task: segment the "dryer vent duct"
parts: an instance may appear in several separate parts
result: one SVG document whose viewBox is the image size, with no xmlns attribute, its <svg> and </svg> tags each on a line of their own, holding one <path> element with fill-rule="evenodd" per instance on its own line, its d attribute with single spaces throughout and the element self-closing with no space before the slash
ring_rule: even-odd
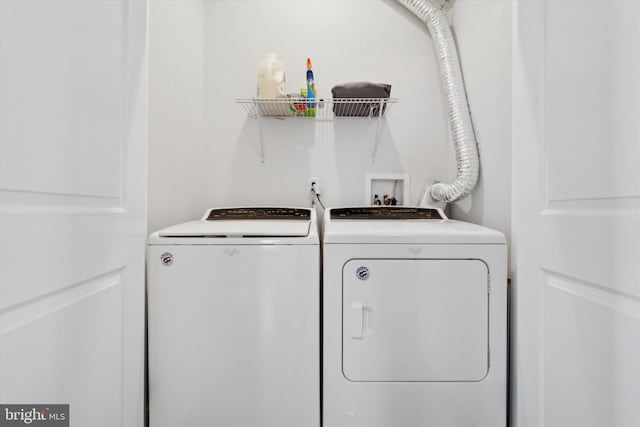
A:
<svg viewBox="0 0 640 427">
<path fill-rule="evenodd" d="M 446 11 L 446 10 L 450 9 L 455 0 L 430 0 L 430 3 L 434 4 L 437 7 L 441 9 Z M 420 1 L 409 1 L 407 2 L 400 2 L 403 3 L 424 3 Z M 424 2 L 429 2 L 425 0 Z"/>
<path fill-rule="evenodd" d="M 439 183 L 430 186 L 427 192 L 435 201 L 452 202 L 459 201 L 471 193 L 478 179 L 479 167 L 479 159 L 477 145 L 472 125 L 471 118 L 456 48 L 446 17 L 446 12 L 452 5 L 454 0 L 396 0 L 426 24 L 432 37 L 436 51 L 442 86 L 446 94 L 449 124 L 453 138 L 456 156 L 457 172 L 456 179 L 451 184 Z"/>
</svg>

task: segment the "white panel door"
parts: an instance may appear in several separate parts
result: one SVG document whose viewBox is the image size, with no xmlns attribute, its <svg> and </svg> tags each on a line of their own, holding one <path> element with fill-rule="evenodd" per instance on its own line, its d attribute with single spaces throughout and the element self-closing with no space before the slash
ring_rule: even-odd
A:
<svg viewBox="0 0 640 427">
<path fill-rule="evenodd" d="M 488 271 L 485 263 L 479 260 L 395 259 L 351 259 L 343 266 L 343 374 L 351 381 L 480 381 L 488 374 L 489 330 Z"/>
<path fill-rule="evenodd" d="M 623 427 L 640 426 L 640 272 L 638 265 L 640 250 L 640 82 L 640 1 L 519 1 L 514 14 L 513 101 L 513 251 L 515 311 L 514 350 L 515 419 L 518 427 Z"/>
<path fill-rule="evenodd" d="M 52 1 L 24 1 L 0 0 L 0 403 L 69 403 L 71 426 L 139 426 L 143 425 L 144 309 L 144 258 L 146 226 L 146 102 L 146 2 L 129 0 Z"/>
</svg>

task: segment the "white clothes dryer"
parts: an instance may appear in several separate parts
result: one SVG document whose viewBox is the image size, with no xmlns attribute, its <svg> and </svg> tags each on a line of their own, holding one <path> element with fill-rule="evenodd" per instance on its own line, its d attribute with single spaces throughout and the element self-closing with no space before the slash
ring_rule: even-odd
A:
<svg viewBox="0 0 640 427">
<path fill-rule="evenodd" d="M 315 210 L 293 208 L 230 208 L 208 210 L 201 220 L 177 225 L 152 234 L 149 239 L 148 256 L 148 325 L 149 413 L 150 427 L 204 426 L 245 427 L 320 427 L 320 250 Z"/>
<path fill-rule="evenodd" d="M 494 427 L 506 426 L 507 412 L 507 248 L 504 236 L 499 232 L 477 225 L 447 219 L 441 210 L 403 207 L 367 207 L 363 208 L 332 208 L 325 211 L 323 245 L 323 427 L 351 427 L 355 425 L 370 427 L 469 427 L 473 426 Z"/>
</svg>

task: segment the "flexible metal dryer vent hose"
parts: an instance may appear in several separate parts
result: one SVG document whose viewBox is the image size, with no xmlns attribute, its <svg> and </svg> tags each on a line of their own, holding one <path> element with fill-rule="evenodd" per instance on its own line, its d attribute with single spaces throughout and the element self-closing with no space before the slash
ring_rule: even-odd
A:
<svg viewBox="0 0 640 427">
<path fill-rule="evenodd" d="M 457 176 L 452 184 L 438 183 L 433 185 L 427 190 L 435 201 L 453 202 L 463 199 L 471 193 L 477 181 L 479 172 L 479 159 L 477 145 L 472 125 L 471 118 L 456 48 L 446 17 L 446 9 L 451 7 L 453 0 L 396 0 L 426 24 L 432 37 L 436 50 L 442 85 L 446 95 L 447 102 L 449 123 L 453 139 L 456 156 Z"/>
</svg>

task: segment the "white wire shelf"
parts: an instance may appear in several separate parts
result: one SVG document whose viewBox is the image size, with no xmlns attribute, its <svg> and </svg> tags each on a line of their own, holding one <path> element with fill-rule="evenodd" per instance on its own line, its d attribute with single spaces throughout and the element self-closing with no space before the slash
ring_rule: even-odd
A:
<svg viewBox="0 0 640 427">
<path fill-rule="evenodd" d="M 358 117 L 379 118 L 384 116 L 398 100 L 397 98 L 319 98 L 311 99 L 299 97 L 265 98 L 238 98 L 234 101 L 241 105 L 250 118 L 268 117 L 281 118 L 314 118 L 322 120 L 329 120 L 342 117 Z"/>
<path fill-rule="evenodd" d="M 372 153 L 372 159 L 374 163 L 382 133 L 382 119 L 389 111 L 394 104 L 398 102 L 398 98 L 319 98 L 311 99 L 299 97 L 282 97 L 280 98 L 237 98 L 235 102 L 240 104 L 250 118 L 257 119 L 260 154 L 263 164 L 265 157 L 265 153 L 261 121 L 266 117 L 284 120 L 289 118 L 296 119 L 301 118 L 323 120 L 332 120 L 336 118 L 365 118 L 374 119 L 377 124 Z"/>
</svg>

